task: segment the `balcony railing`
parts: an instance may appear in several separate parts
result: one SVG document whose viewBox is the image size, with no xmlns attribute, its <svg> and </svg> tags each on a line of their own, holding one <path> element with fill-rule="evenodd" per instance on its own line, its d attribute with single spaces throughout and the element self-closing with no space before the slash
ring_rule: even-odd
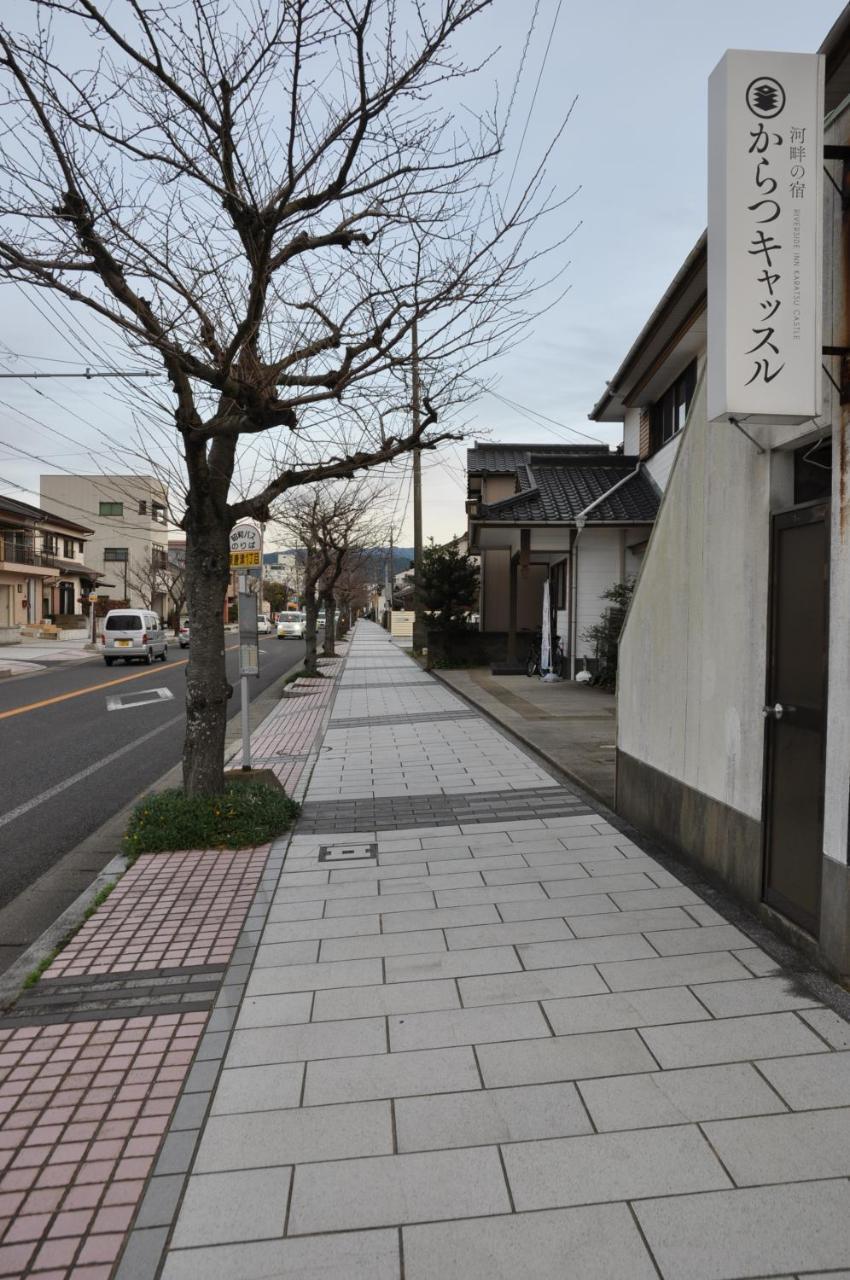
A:
<svg viewBox="0 0 850 1280">
<path fill-rule="evenodd" d="M 20 544 L 8 539 L 0 539 L 0 560 L 5 562 L 46 568 L 56 568 L 57 558 L 53 555 L 46 555 L 29 546 Z"/>
</svg>

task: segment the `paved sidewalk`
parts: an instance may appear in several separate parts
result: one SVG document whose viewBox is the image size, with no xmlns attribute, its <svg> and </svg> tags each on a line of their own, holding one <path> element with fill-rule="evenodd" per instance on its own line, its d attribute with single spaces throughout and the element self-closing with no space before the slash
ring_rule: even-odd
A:
<svg viewBox="0 0 850 1280">
<path fill-rule="evenodd" d="M 158 1275 L 172 1280 L 519 1280 L 740 1280 L 744 1277 L 850 1277 L 850 1027 L 698 897 L 390 643 L 378 628 L 361 622 L 356 628 L 298 828 L 290 843 L 243 993 L 216 1013 L 215 1034 L 232 1028 L 163 1268 L 156 1269 L 167 1226 L 136 1231 L 118 1269 L 120 1278 Z M 215 1078 L 206 1073 L 183 1098 L 198 1103 Z M 142 1226 L 170 1222 L 149 1212 Z"/>
<path fill-rule="evenodd" d="M 499 723 L 598 798 L 606 806 L 613 807 L 615 792 L 616 698 L 611 692 L 569 681 L 548 683 L 522 675 L 493 675 L 488 668 L 460 668 L 435 671 L 438 678 Z"/>
</svg>

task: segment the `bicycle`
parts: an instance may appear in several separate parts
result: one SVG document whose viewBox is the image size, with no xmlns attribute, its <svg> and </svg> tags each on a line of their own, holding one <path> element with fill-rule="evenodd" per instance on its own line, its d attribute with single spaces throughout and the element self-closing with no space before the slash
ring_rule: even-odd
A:
<svg viewBox="0 0 850 1280">
<path fill-rule="evenodd" d="M 535 675 L 542 676 L 541 662 L 542 648 L 542 630 L 538 632 L 532 641 L 526 664 L 526 674 L 530 677 Z M 559 677 L 563 676 L 566 660 L 563 648 L 563 642 L 561 636 L 555 636 L 549 671 Z"/>
</svg>

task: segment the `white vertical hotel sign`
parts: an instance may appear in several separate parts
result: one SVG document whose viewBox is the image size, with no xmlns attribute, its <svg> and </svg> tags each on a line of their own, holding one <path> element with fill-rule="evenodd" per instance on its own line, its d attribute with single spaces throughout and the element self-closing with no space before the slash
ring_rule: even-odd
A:
<svg viewBox="0 0 850 1280">
<path fill-rule="evenodd" d="M 825 62 L 821 55 L 729 50 L 709 78 L 708 213 L 708 296 L 707 417 L 712 422 L 734 418 L 757 423 L 800 423 L 817 416 L 821 409 L 823 91 Z"/>
</svg>

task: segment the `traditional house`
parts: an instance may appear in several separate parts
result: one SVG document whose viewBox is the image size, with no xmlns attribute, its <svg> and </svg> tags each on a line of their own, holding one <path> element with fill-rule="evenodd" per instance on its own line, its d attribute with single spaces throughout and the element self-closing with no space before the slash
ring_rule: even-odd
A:
<svg viewBox="0 0 850 1280">
<path fill-rule="evenodd" d="M 550 446 L 478 443 L 467 452 L 469 551 L 480 556 L 480 630 L 504 641 L 502 670 L 520 670 L 531 638 L 541 626 L 544 582 L 549 579 L 554 634 L 558 635 L 571 673 L 596 661 L 593 643 L 586 638 L 589 628 L 598 623 L 607 604 L 603 592 L 635 575 L 658 507 L 659 491 L 638 456 L 611 452 L 599 446 Z"/>
</svg>

